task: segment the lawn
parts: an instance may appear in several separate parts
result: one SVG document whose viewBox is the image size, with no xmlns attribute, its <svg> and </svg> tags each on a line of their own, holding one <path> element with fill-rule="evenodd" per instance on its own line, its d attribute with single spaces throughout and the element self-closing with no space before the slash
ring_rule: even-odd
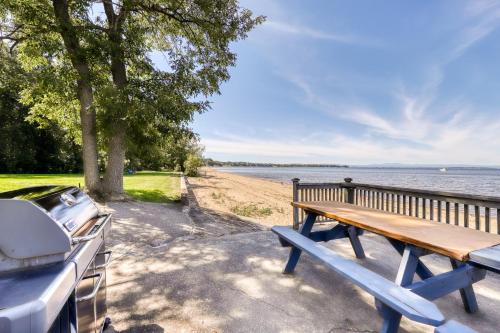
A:
<svg viewBox="0 0 500 333">
<path fill-rule="evenodd" d="M 132 197 L 140 201 L 159 202 L 171 202 L 180 200 L 180 180 L 179 173 L 173 172 L 139 172 L 133 175 L 124 175 L 124 184 L 125 192 Z M 0 174 L 0 192 L 12 190 L 24 187 L 42 185 L 63 185 L 84 186 L 83 175 L 77 174 Z"/>
</svg>

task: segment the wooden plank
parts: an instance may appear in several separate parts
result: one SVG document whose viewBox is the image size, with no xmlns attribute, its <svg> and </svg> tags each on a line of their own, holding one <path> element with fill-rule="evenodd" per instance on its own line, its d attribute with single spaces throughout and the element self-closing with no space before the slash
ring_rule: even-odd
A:
<svg viewBox="0 0 500 333">
<path fill-rule="evenodd" d="M 409 216 L 404 216 L 373 209 L 341 203 L 328 202 L 314 203 L 299 203 L 292 204 L 311 212 L 333 219 L 345 224 L 353 225 L 359 228 L 426 249 L 462 261 L 466 261 L 470 252 L 500 244 L 500 236 L 486 233 L 477 230 L 442 224 L 438 222 L 425 220 Z"/>
<path fill-rule="evenodd" d="M 459 289 L 463 305 L 464 305 L 464 310 L 468 313 L 474 313 L 478 311 L 478 306 L 477 301 L 474 290 L 472 284 Z M 454 259 L 450 259 L 453 270 L 457 270 L 460 266 L 464 266 L 468 264 L 462 264 L 458 261 Z M 478 271 L 486 273 L 483 269 Z"/>
<path fill-rule="evenodd" d="M 427 209 L 426 205 L 427 205 L 426 201 L 427 202 L 426 198 L 422 198 L 422 218 L 425 219 L 427 218 L 427 212 L 426 214 Z"/>
<path fill-rule="evenodd" d="M 446 223 L 449 224 L 450 224 L 450 202 L 446 202 Z"/>
<path fill-rule="evenodd" d="M 415 197 L 415 217 L 419 217 L 420 207 L 420 199 L 419 197 Z"/>
<path fill-rule="evenodd" d="M 436 305 L 429 301 L 396 284 L 348 259 L 341 256 L 329 249 L 316 243 L 308 238 L 287 227 L 281 226 L 275 226 L 271 230 L 291 244 L 324 263 L 331 269 L 367 292 L 386 305 L 405 316 L 414 321 L 434 326 L 438 326 L 444 323 L 444 318 Z"/>
<path fill-rule="evenodd" d="M 434 220 L 434 200 L 430 199 L 429 202 L 430 216 L 430 220 Z"/>
<path fill-rule="evenodd" d="M 397 195 L 397 213 L 400 214 L 401 212 L 401 206 L 400 199 L 401 199 L 400 195 Z"/>
<path fill-rule="evenodd" d="M 497 213 L 496 217 L 497 221 L 497 234 L 500 234 L 500 209 L 497 209 Z"/>
<path fill-rule="evenodd" d="M 480 230 L 480 208 L 479 206 L 475 206 L 475 228 L 476 230 Z"/>
<path fill-rule="evenodd" d="M 464 227 L 468 228 L 469 226 L 469 205 L 465 204 L 467 205 L 464 205 Z"/>
<path fill-rule="evenodd" d="M 387 193 L 404 194 L 415 197 L 422 197 L 431 198 L 437 200 L 449 201 L 453 203 L 467 204 L 485 206 L 500 208 L 500 197 L 487 196 L 475 195 L 459 193 L 438 191 L 417 189 L 413 189 L 398 187 L 355 183 L 351 183 L 358 188 L 361 188 L 375 190 Z"/>
<path fill-rule="evenodd" d="M 409 289 L 413 292 L 429 300 L 433 300 L 438 299 L 448 294 L 456 291 L 460 289 L 468 287 L 475 283 L 484 279 L 486 275 L 486 270 L 475 267 L 471 265 L 465 264 L 451 271 L 440 274 L 414 283 L 405 287 Z"/>
<path fill-rule="evenodd" d="M 298 188 L 306 189 L 315 188 L 338 188 L 343 184 L 341 183 L 313 183 L 301 182 L 299 183 L 298 184 Z"/>
<path fill-rule="evenodd" d="M 490 232 L 490 209 L 489 207 L 485 207 L 485 230 L 486 232 Z"/>
<path fill-rule="evenodd" d="M 500 245 L 492 247 L 477 250 L 470 253 L 470 261 L 474 263 L 478 264 L 488 269 L 491 269 L 496 271 L 500 271 Z"/>
</svg>

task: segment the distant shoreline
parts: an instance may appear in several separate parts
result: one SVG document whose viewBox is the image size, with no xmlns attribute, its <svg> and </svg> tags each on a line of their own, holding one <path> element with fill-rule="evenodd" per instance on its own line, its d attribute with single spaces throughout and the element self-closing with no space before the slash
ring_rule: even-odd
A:
<svg viewBox="0 0 500 333">
<path fill-rule="evenodd" d="M 250 168 L 254 167 L 269 168 L 339 168 L 362 169 L 381 169 L 408 170 L 412 169 L 429 170 L 438 170 L 445 167 L 448 171 L 457 170 L 496 170 L 500 171 L 500 167 L 494 166 L 417 166 L 405 165 L 397 166 L 387 165 L 389 166 L 379 165 L 370 166 L 360 165 L 344 165 L 300 164 L 266 164 L 251 163 L 244 165 L 206 165 L 207 167 L 220 168 Z"/>
<path fill-rule="evenodd" d="M 500 170 L 500 165 L 479 165 L 457 164 L 414 164 L 392 163 L 368 164 L 364 165 L 360 164 L 320 163 L 288 163 L 258 162 L 236 161 L 220 161 L 210 158 L 206 158 L 204 161 L 206 167 L 252 167 L 275 168 L 343 168 L 366 169 L 438 169 L 471 170 L 483 169 L 490 170 Z"/>
<path fill-rule="evenodd" d="M 205 159 L 205 165 L 209 167 L 311 167 L 334 168 L 349 168 L 349 165 L 333 164 L 312 164 L 290 163 L 269 163 L 247 162 L 227 162 L 217 161 L 210 159 Z"/>
</svg>

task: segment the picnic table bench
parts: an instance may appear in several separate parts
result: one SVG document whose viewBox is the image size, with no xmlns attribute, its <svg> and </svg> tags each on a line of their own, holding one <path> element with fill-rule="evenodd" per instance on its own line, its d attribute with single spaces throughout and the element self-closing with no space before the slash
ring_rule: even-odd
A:
<svg viewBox="0 0 500 333">
<path fill-rule="evenodd" d="M 397 332 L 402 316 L 423 324 L 434 326 L 436 332 L 473 332 L 473 330 L 454 321 L 447 322 L 439 310 L 431 301 L 455 291 L 459 290 L 466 311 L 472 313 L 477 311 L 478 307 L 472 284 L 485 278 L 486 270 L 500 272 L 500 236 L 474 230 L 373 209 L 340 202 L 293 202 L 292 206 L 302 208 L 308 214 L 299 231 L 284 226 L 275 226 L 271 230 L 278 235 L 282 245 L 293 247 L 283 273 L 292 273 L 298 263 L 301 253 L 305 252 L 324 263 L 331 269 L 348 279 L 356 285 L 375 297 L 378 312 L 383 318 L 382 332 Z M 397 276 L 394 282 L 385 278 L 317 243 L 348 237 L 357 258 L 365 258 L 364 251 L 359 237 L 365 230 L 385 237 L 402 257 Z M 448 257 L 451 263 L 451 271 L 435 275 L 431 271 L 419 258 L 432 253 L 436 253 Z M 317 231 L 311 230 L 319 215 L 339 222 L 330 229 Z M 415 274 L 420 277 L 420 281 L 414 281 Z"/>
</svg>

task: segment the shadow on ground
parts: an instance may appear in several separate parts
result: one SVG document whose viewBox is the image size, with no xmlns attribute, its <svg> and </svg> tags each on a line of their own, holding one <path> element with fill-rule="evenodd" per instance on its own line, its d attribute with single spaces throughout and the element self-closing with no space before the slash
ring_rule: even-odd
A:
<svg viewBox="0 0 500 333">
<path fill-rule="evenodd" d="M 110 266 L 108 282 L 109 314 L 113 321 L 112 332 L 378 332 L 381 323 L 371 297 L 342 278 L 306 256 L 300 261 L 295 276 L 281 274 L 289 249 L 280 247 L 276 237 L 262 226 L 213 211 L 204 211 L 192 205 L 188 216 L 181 204 L 163 204 L 123 202 L 109 204 L 108 209 L 115 212 L 113 231 L 109 244 L 114 252 L 114 259 Z M 436 302 L 447 318 L 454 318 L 483 332 L 496 332 L 500 321 L 497 315 L 500 309 L 499 279 L 491 276 L 477 285 L 478 300 L 481 310 L 473 315 L 467 315 L 463 310 L 458 292 Z M 381 238 L 372 234 L 361 237 L 368 257 L 359 263 L 393 280 L 400 260 L 398 254 Z M 448 269 L 448 261 L 437 256 L 430 256 L 423 259 L 435 272 Z M 349 242 L 343 240 L 327 245 L 355 261 Z M 433 332 L 430 328 L 403 319 L 401 332 Z"/>
</svg>

